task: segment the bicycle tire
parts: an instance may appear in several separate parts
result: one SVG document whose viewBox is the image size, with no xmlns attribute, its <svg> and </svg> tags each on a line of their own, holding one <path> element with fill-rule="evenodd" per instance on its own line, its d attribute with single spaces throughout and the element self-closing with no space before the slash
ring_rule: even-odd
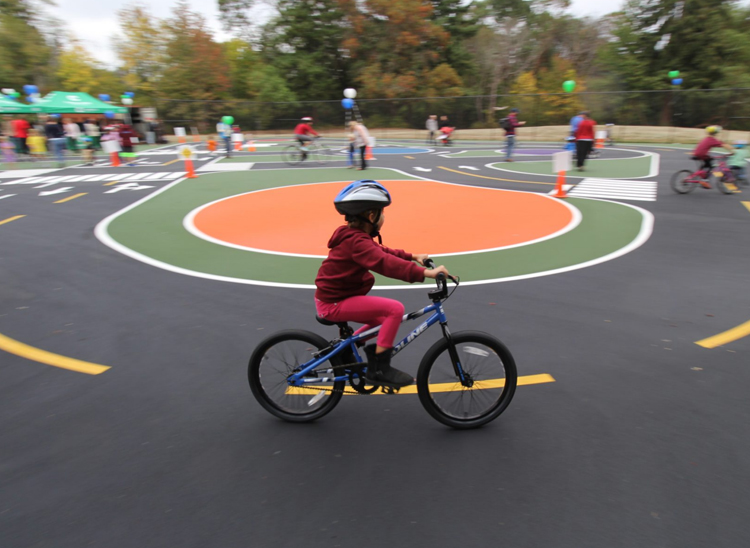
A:
<svg viewBox="0 0 750 548">
<path fill-rule="evenodd" d="M 716 185 L 716 188 L 723 194 L 732 194 L 733 190 L 729 188 L 728 184 L 726 180 L 726 175 L 719 177 L 715 176 L 712 172 L 709 178 L 709 182 Z"/>
<path fill-rule="evenodd" d="M 458 429 L 471 429 L 481 427 L 498 417 L 510 404 L 517 386 L 517 371 L 515 362 L 509 350 L 499 339 L 483 332 L 465 331 L 451 335 L 464 371 L 472 376 L 475 384 L 470 388 L 462 386 L 456 377 L 449 354 L 448 341 L 444 339 L 439 340 L 427 351 L 420 364 L 417 376 L 417 385 L 420 402 L 430 415 L 443 424 Z M 458 393 L 458 409 L 450 412 L 447 407 Z M 475 393 L 480 392 L 481 399 L 488 402 L 483 406 Z"/>
<path fill-rule="evenodd" d="M 291 145 L 286 147 L 282 151 L 282 157 L 283 161 L 289 165 L 294 166 L 299 165 L 303 161 L 302 156 L 302 152 L 297 145 Z"/>
<path fill-rule="evenodd" d="M 308 158 L 314 163 L 318 165 L 323 165 L 329 161 L 328 150 L 320 145 L 315 143 L 311 148 Z"/>
<path fill-rule="evenodd" d="M 693 191 L 698 183 L 686 182 L 691 176 L 693 172 L 689 170 L 681 170 L 672 175 L 670 182 L 671 189 L 680 194 L 686 194 Z"/>
<path fill-rule="evenodd" d="M 257 346 L 250 359 L 248 369 L 248 380 L 252 393 L 261 406 L 276 417 L 291 422 L 310 422 L 320 418 L 330 412 L 341 400 L 346 381 L 337 381 L 324 384 L 313 384 L 308 388 L 291 389 L 285 380 L 299 365 L 307 362 L 313 358 L 312 352 L 328 347 L 329 343 L 317 334 L 302 330 L 285 330 L 277 333 L 265 339 Z M 334 357 L 329 363 L 333 365 L 339 365 L 338 357 Z M 283 369 L 274 371 L 275 366 Z"/>
</svg>

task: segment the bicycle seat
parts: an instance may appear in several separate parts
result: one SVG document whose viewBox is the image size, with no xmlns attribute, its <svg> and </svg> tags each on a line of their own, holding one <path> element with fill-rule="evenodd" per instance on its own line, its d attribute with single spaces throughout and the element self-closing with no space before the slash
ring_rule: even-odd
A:
<svg viewBox="0 0 750 548">
<path fill-rule="evenodd" d="M 316 319 L 320 324 L 328 326 L 348 327 L 348 323 L 346 322 L 333 322 L 326 319 L 317 315 L 316 314 Z"/>
</svg>

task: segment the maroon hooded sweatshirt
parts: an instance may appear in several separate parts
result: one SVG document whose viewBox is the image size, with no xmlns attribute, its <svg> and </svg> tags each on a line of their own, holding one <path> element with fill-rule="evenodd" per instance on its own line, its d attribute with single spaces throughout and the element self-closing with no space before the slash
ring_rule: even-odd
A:
<svg viewBox="0 0 750 548">
<path fill-rule="evenodd" d="M 370 270 L 382 275 L 411 283 L 424 281 L 424 273 L 425 269 L 412 261 L 412 255 L 402 250 L 396 250 L 377 244 L 369 234 L 362 230 L 345 225 L 336 229 L 328 243 L 329 253 L 320 268 L 314 284 L 317 288 L 315 298 L 326 303 L 336 303 L 353 296 L 361 296 L 367 294 L 374 285 L 375 279 Z"/>
</svg>

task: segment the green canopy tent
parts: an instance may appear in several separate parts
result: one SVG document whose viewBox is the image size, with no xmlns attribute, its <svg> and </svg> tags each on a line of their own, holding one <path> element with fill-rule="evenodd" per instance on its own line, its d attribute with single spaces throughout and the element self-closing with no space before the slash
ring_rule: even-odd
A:
<svg viewBox="0 0 750 548">
<path fill-rule="evenodd" d="M 104 102 L 97 99 L 86 93 L 80 92 L 73 92 L 53 91 L 30 106 L 30 112 L 53 114 L 51 113 L 64 114 L 76 113 L 87 114 L 101 114 L 107 112 L 112 112 L 122 114 L 128 113 L 127 107 L 112 105 Z"/>
<path fill-rule="evenodd" d="M 0 95 L 0 114 L 30 114 L 33 112 L 30 106 L 12 100 Z"/>
</svg>

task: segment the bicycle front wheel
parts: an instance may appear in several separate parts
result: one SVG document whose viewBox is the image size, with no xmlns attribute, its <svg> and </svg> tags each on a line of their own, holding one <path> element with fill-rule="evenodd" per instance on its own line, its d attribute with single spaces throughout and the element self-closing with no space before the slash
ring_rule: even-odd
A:
<svg viewBox="0 0 750 548">
<path fill-rule="evenodd" d="M 283 161 L 289 165 L 294 166 L 300 164 L 303 160 L 302 155 L 302 151 L 295 145 L 291 145 L 286 147 L 282 151 L 282 155 Z"/>
<path fill-rule="evenodd" d="M 329 161 L 329 151 L 321 146 L 316 144 L 311 147 L 309 155 L 309 159 L 314 163 L 318 165 L 322 165 Z"/>
<path fill-rule="evenodd" d="M 690 182 L 691 176 L 693 172 L 689 170 L 682 170 L 675 173 L 670 180 L 670 185 L 674 191 L 680 194 L 686 194 L 694 190 L 696 183 Z"/>
<path fill-rule="evenodd" d="M 345 385 L 344 381 L 330 381 L 309 384 L 299 387 L 290 386 L 287 382 L 287 378 L 300 370 L 303 365 L 314 358 L 313 354 L 329 345 L 327 341 L 315 333 L 299 330 L 290 330 L 280 332 L 266 339 L 256 348 L 249 362 L 248 377 L 251 390 L 257 401 L 272 414 L 289 422 L 311 422 L 329 413 L 340 401 Z M 329 371 L 333 365 L 338 365 L 338 359 L 334 357 L 309 374 L 309 378 L 333 377 L 334 373 Z"/>
<path fill-rule="evenodd" d="M 451 335 L 462 370 L 473 381 L 470 387 L 462 385 L 456 374 L 449 351 L 448 340 L 442 339 L 428 350 L 419 366 L 417 384 L 420 401 L 428 413 L 439 422 L 458 429 L 477 428 L 497 418 L 511 403 L 517 384 L 517 372 L 515 362 L 509 350 L 496 338 L 484 333 L 466 331 Z"/>
<path fill-rule="evenodd" d="M 736 187 L 732 182 L 727 180 L 727 175 L 719 171 L 716 172 L 722 174 L 719 176 L 715 175 L 712 171 L 709 181 L 710 183 L 715 184 L 719 191 L 724 194 L 732 194 L 734 189 Z"/>
</svg>

